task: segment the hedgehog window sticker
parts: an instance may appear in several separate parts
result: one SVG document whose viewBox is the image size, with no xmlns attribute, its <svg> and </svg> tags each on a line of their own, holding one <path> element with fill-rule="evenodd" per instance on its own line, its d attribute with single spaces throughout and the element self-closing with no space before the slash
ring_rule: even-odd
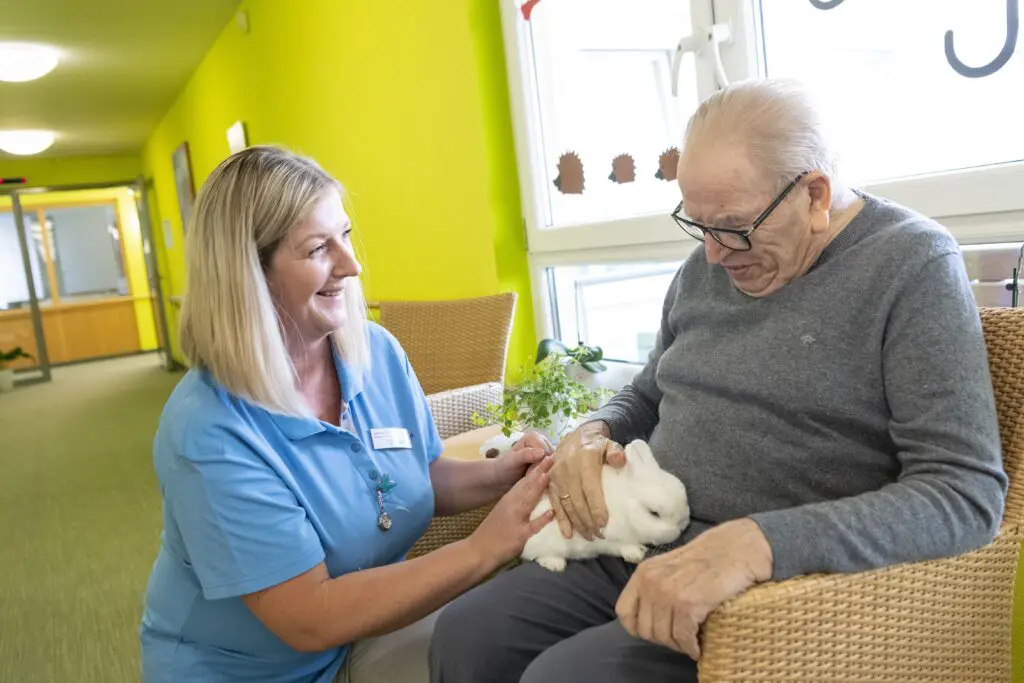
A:
<svg viewBox="0 0 1024 683">
<path fill-rule="evenodd" d="M 556 167 L 557 174 L 553 181 L 555 187 L 562 195 L 583 195 L 585 188 L 584 162 L 576 151 L 567 151 L 559 157 Z M 632 155 L 623 152 L 614 157 L 611 162 L 611 170 L 606 179 L 615 184 L 622 185 L 635 182 L 637 171 L 636 163 Z M 680 152 L 677 147 L 671 147 L 660 153 L 656 160 L 653 178 L 664 181 L 675 181 Z"/>
<path fill-rule="evenodd" d="M 612 170 L 607 179 L 619 184 L 622 184 L 634 182 L 636 178 L 636 172 L 635 163 L 632 157 L 628 154 L 621 154 L 612 159 Z"/>
<path fill-rule="evenodd" d="M 584 178 L 583 165 L 579 156 L 573 150 L 560 155 L 557 166 L 558 174 L 552 183 L 563 194 L 583 194 L 584 188 Z"/>
<path fill-rule="evenodd" d="M 671 147 L 660 154 L 658 161 L 658 170 L 655 175 L 656 179 L 667 181 L 675 181 L 677 177 L 677 169 L 680 153 L 677 147 Z"/>
</svg>

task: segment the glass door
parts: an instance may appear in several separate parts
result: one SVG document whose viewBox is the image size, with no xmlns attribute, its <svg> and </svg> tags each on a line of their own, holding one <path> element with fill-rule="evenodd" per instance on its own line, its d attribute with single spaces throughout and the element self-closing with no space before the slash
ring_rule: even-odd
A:
<svg viewBox="0 0 1024 683">
<path fill-rule="evenodd" d="M 159 348 L 164 367 L 168 370 L 175 370 L 180 368 L 171 353 L 166 312 L 164 306 L 161 279 L 154 245 L 153 228 L 150 216 L 146 183 L 141 178 L 134 188 L 136 210 L 138 214 L 147 274 Z"/>
<path fill-rule="evenodd" d="M 26 384 L 51 380 L 50 364 L 46 343 L 40 304 L 44 304 L 51 299 L 50 285 L 44 263 L 41 231 L 26 223 L 17 194 L 11 194 L 9 202 L 0 203 L 0 354 L 9 354 L 19 348 L 27 356 L 2 363 L 7 369 L 15 370 L 15 384 Z"/>
</svg>

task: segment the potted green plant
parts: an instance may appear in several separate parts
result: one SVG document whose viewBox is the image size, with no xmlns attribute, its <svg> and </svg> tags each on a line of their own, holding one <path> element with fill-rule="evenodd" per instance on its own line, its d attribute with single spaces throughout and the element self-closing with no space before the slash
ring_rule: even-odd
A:
<svg viewBox="0 0 1024 683">
<path fill-rule="evenodd" d="M 549 355 L 558 354 L 570 358 L 574 361 L 573 365 L 577 366 L 590 373 L 596 374 L 605 371 L 608 367 L 602 362 L 603 352 L 600 346 L 589 346 L 580 341 L 576 348 L 570 348 L 560 341 L 555 339 L 545 338 L 539 344 L 536 362 L 540 362 Z"/>
<path fill-rule="evenodd" d="M 535 429 L 545 434 L 552 442 L 556 442 L 569 430 L 574 420 L 595 410 L 612 391 L 588 388 L 571 374 L 573 369 L 581 367 L 580 354 L 561 353 L 555 346 L 550 346 L 538 355 L 538 360 L 523 370 L 521 381 L 506 386 L 501 404 L 488 404 L 485 416 L 474 414 L 473 420 L 476 425 L 500 424 L 506 438 L 516 431 Z"/>
<path fill-rule="evenodd" d="M 596 390 L 602 387 L 602 377 L 608 368 L 603 361 L 603 351 L 601 347 L 586 345 L 581 340 L 576 347 L 569 347 L 559 340 L 553 339 L 543 339 L 538 346 L 536 362 L 539 362 L 550 354 L 555 353 L 568 357 L 574 361 L 567 366 L 567 370 L 571 376 L 589 389 Z"/>
<path fill-rule="evenodd" d="M 7 351 L 0 350 L 0 392 L 7 392 L 12 390 L 14 386 L 14 370 L 8 366 L 10 363 L 20 358 L 32 359 L 32 356 L 24 351 L 21 347 L 15 347 L 14 349 Z"/>
</svg>

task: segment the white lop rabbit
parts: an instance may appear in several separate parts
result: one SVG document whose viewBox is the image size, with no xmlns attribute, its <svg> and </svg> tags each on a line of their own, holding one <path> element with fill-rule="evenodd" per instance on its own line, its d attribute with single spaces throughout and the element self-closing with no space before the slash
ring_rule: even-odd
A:
<svg viewBox="0 0 1024 683">
<path fill-rule="evenodd" d="M 646 545 L 669 543 L 677 539 L 690 522 L 690 514 L 685 486 L 678 478 L 660 468 L 648 445 L 643 440 L 636 440 L 625 447 L 626 464 L 622 469 L 604 465 L 602 473 L 602 485 L 608 513 L 608 524 L 603 530 L 604 537 L 588 541 L 575 531 L 569 540 L 563 536 L 556 521 L 550 522 L 528 540 L 521 555 L 524 560 L 535 560 L 542 566 L 555 572 L 564 570 L 567 559 L 592 558 L 602 554 L 620 556 L 630 563 L 639 563 L 646 554 Z M 530 517 L 535 518 L 551 508 L 550 498 L 543 496 Z"/>
</svg>

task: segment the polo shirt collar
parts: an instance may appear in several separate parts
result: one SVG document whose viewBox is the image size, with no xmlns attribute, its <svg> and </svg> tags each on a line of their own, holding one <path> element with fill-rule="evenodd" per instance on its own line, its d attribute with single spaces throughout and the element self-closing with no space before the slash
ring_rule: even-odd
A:
<svg viewBox="0 0 1024 683">
<path fill-rule="evenodd" d="M 349 403 L 362 392 L 365 379 L 365 368 L 355 368 L 348 364 L 342 357 L 335 345 L 332 343 L 331 347 L 345 403 Z"/>
<path fill-rule="evenodd" d="M 319 420 L 315 418 L 309 418 L 298 416 L 285 415 L 280 413 L 270 412 L 271 418 L 282 432 L 291 440 L 296 441 L 304 439 L 321 432 L 326 431 L 325 425 Z"/>
<path fill-rule="evenodd" d="M 277 426 L 289 439 L 296 441 L 304 439 L 327 430 L 329 426 L 317 418 L 294 416 L 271 412 L 270 416 Z M 336 347 L 332 342 L 331 347 L 336 370 L 342 390 L 342 397 L 347 409 L 352 400 L 361 393 L 364 381 L 364 375 L 361 368 L 353 368 L 343 360 Z"/>
</svg>

